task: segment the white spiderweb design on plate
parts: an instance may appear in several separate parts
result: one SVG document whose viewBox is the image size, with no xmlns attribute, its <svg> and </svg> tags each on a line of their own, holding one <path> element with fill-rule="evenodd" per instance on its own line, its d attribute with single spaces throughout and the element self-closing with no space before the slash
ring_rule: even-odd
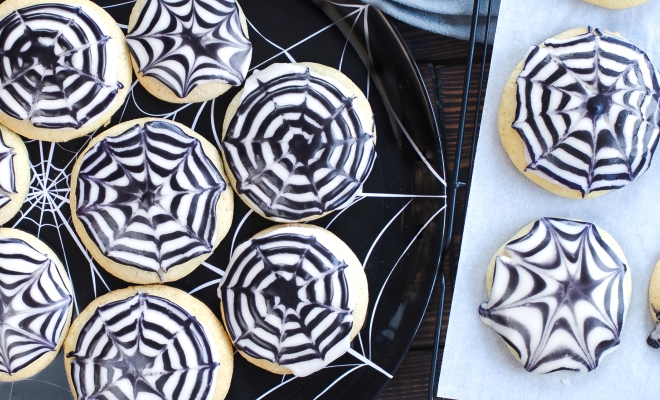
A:
<svg viewBox="0 0 660 400">
<path fill-rule="evenodd" d="M 322 386 L 315 385 L 316 397 L 326 397 L 357 373 L 373 370 L 367 377 L 381 376 L 391 378 L 391 374 L 376 364 L 383 354 L 371 351 L 376 344 L 393 336 L 405 312 L 405 303 L 394 309 L 394 316 L 389 315 L 392 306 L 388 303 L 391 292 L 400 283 L 397 271 L 406 271 L 410 253 L 422 246 L 431 246 L 436 240 L 428 237 L 427 232 L 436 232 L 444 221 L 445 199 L 443 188 L 440 194 L 431 187 L 417 191 L 409 189 L 410 185 L 396 186 L 392 183 L 389 190 L 361 191 L 347 207 L 316 222 L 340 235 L 357 215 L 383 207 L 386 218 L 380 226 L 360 222 L 359 226 L 371 232 L 362 239 L 369 241 L 362 258 L 368 276 L 380 269 L 386 269 L 385 280 L 372 287 L 369 312 L 363 329 L 353 342 L 349 352 L 307 379 L 283 376 L 271 385 L 273 374 L 249 369 L 260 377 L 251 393 L 263 390 L 253 398 L 276 398 L 287 394 L 288 387 L 329 376 L 331 382 Z M 84 148 L 94 134 L 65 143 L 26 142 L 30 154 L 32 178 L 28 197 L 19 215 L 8 224 L 32 232 L 43 239 L 59 253 L 74 283 L 74 306 L 77 314 L 92 298 L 127 285 L 115 279 L 96 264 L 78 238 L 71 223 L 68 200 L 70 190 L 68 180 L 72 165 L 78 153 Z M 223 97 L 202 103 L 175 105 L 156 102 L 134 81 L 124 105 L 115 116 L 113 123 L 147 116 L 171 119 L 184 123 L 220 146 L 221 122 L 225 110 Z M 210 299 L 207 303 L 212 309 L 217 310 L 216 290 L 234 247 L 250 237 L 263 226 L 263 220 L 250 211 L 238 212 L 242 206 L 238 201 L 232 229 L 220 247 L 226 246 L 227 251 L 217 251 L 185 281 L 174 283 L 201 299 Z M 296 61 L 297 51 L 304 47 L 324 42 L 324 35 L 338 35 L 336 24 L 348 21 L 356 32 L 360 26 L 367 26 L 370 7 L 363 5 L 345 5 L 351 11 L 335 22 L 325 22 L 313 31 L 301 32 L 293 44 L 280 45 L 276 35 L 271 38 L 260 35 L 269 28 L 249 20 L 251 40 L 261 46 L 269 46 L 275 50 L 255 60 L 250 67 L 261 69 L 273 62 Z M 424 156 L 427 150 L 424 144 L 417 144 L 395 112 L 396 107 L 383 98 L 385 114 L 389 113 L 396 134 L 396 157 L 403 152 L 410 153 L 440 189 L 445 186 L 441 164 Z M 326 63 L 341 70 L 350 71 L 350 66 L 360 62 L 348 42 L 342 38 L 343 51 L 337 53 L 336 64 Z M 13 383 L 51 390 L 53 386 L 60 388 L 64 398 L 70 398 L 65 377 L 58 381 L 44 381 L 37 376 L 34 380 Z M 127 15 L 134 1 L 109 0 L 116 3 L 105 7 L 107 11 L 117 10 L 118 15 Z M 406 228 L 409 236 L 399 237 L 400 223 L 406 215 L 417 215 L 420 222 Z M 360 85 L 368 99 L 374 82 L 368 78 Z M 235 374 L 244 373 L 246 361 L 237 356 Z M 378 150 L 387 149 L 387 137 L 379 135 Z M 48 367 L 64 373 L 63 366 L 56 361 Z M 129 18 L 115 18 L 124 31 Z M 0 383 L 0 390 L 12 391 L 8 384 Z M 250 0 L 243 0 L 242 5 L 246 10 Z M 369 70 L 360 65 L 365 75 L 369 77 Z M 349 239 L 344 239 L 352 248 L 355 244 Z M 58 389 L 47 393 L 55 397 Z M 310 3 L 303 7 L 317 7 Z M 390 321 L 382 327 L 382 320 Z M 374 171 L 379 167 L 377 158 Z M 366 188 L 372 187 L 367 179 Z"/>
<path fill-rule="evenodd" d="M 72 298 L 66 287 L 56 264 L 50 259 L 22 240 L 3 237 L 0 241 L 0 371 L 11 374 L 19 371 L 47 352 L 55 348 L 61 336 L 62 331 L 67 321 L 67 316 Z"/>
<path fill-rule="evenodd" d="M 237 5 L 234 0 L 149 0 L 144 6 L 132 31 L 126 36 L 131 52 L 141 71 L 146 75 L 157 79 L 171 89 L 180 99 L 188 96 L 193 89 L 201 84 L 213 81 L 222 81 L 237 86 L 243 82 L 251 59 L 252 47 L 242 30 Z"/>
<path fill-rule="evenodd" d="M 213 357 L 213 353 L 202 325 L 182 308 L 166 299 L 139 292 L 132 297 L 100 306 L 81 329 L 75 349 L 68 357 L 74 357 L 71 366 L 71 375 L 79 399 L 158 399 L 167 400 L 190 399 L 207 399 L 213 386 L 214 371 L 220 365 Z M 90 374 L 100 377 L 90 382 Z"/>
<path fill-rule="evenodd" d="M 117 81 L 107 82 L 105 76 L 106 65 L 108 56 L 106 45 L 111 38 L 103 34 L 97 23 L 78 6 L 59 4 L 41 4 L 23 8 L 11 13 L 0 22 L 0 73 L 3 83 L 0 87 L 0 110 L 17 119 L 31 121 L 34 126 L 45 128 L 79 128 L 91 119 L 101 115 L 113 101 L 122 85 Z"/>
<path fill-rule="evenodd" d="M 526 170 L 531 171 L 557 184 L 580 192 L 584 195 L 597 191 L 621 188 L 648 169 L 660 135 L 660 109 L 658 103 L 660 88 L 657 72 L 644 52 L 630 42 L 590 27 L 587 33 L 563 40 L 549 39 L 541 46 L 533 46 L 526 55 L 524 67 L 517 79 L 518 106 L 513 127 L 517 130 L 525 145 Z"/>
<path fill-rule="evenodd" d="M 221 194 L 227 187 L 219 172 L 205 154 L 199 140 L 189 136 L 176 125 L 160 121 L 151 121 L 142 126 L 136 125 L 117 136 L 105 138 L 87 151 L 83 157 L 77 183 L 77 215 L 103 254 L 120 263 L 163 274 L 170 268 L 212 251 L 216 225 L 216 206 Z"/>
</svg>

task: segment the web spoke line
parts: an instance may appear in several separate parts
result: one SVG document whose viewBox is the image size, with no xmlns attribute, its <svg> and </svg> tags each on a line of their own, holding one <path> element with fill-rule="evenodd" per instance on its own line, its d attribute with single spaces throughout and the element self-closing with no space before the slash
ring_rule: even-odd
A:
<svg viewBox="0 0 660 400">
<path fill-rule="evenodd" d="M 371 359 L 371 353 L 372 347 L 371 342 L 374 317 L 376 311 L 381 297 L 383 293 L 392 274 L 396 268 L 403 257 L 405 256 L 409 249 L 425 229 L 435 218 L 439 214 L 446 209 L 446 205 L 445 205 L 434 213 L 419 230 L 403 251 L 391 269 L 381 288 L 374 304 L 371 316 L 369 327 L 369 359 Z"/>
</svg>

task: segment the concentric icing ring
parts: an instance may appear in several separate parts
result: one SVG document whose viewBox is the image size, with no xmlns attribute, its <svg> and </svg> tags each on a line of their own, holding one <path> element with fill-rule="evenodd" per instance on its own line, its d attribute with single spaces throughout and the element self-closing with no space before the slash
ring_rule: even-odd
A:
<svg viewBox="0 0 660 400">
<path fill-rule="evenodd" d="M 658 142 L 660 114 L 658 103 L 660 92 L 657 72 L 645 53 L 630 42 L 597 29 L 589 28 L 588 32 L 568 39 L 549 39 L 541 46 L 532 47 L 525 58 L 524 67 L 517 80 L 518 107 L 513 127 L 517 130 L 525 145 L 526 170 L 531 171 L 558 185 L 581 192 L 583 196 L 592 192 L 621 188 L 648 169 Z"/>
<path fill-rule="evenodd" d="M 81 329 L 73 352 L 66 355 L 73 358 L 70 367 L 73 386 L 78 399 L 101 398 L 155 398 L 170 400 L 183 399 L 209 399 L 213 394 L 214 374 L 220 363 L 214 358 L 210 343 L 200 322 L 185 310 L 167 299 L 139 292 L 132 297 L 100 306 Z"/>
<path fill-rule="evenodd" d="M 56 348 L 67 323 L 72 296 L 64 282 L 69 277 L 62 277 L 55 262 L 35 249 L 23 240 L 5 237 L 0 239 L 0 371 L 11 375 L 20 371 L 46 353 Z"/>
<path fill-rule="evenodd" d="M 137 21 L 127 36 L 127 41 L 134 59 L 142 73 L 158 80 L 167 86 L 180 98 L 186 97 L 198 85 L 219 80 L 235 86 L 240 85 L 244 80 L 248 70 L 252 52 L 252 45 L 243 33 L 237 3 L 233 0 L 148 0 L 141 11 Z"/>
<path fill-rule="evenodd" d="M 39 4 L 15 10 L 0 21 L 0 110 L 10 116 L 19 120 L 28 120 L 36 127 L 55 129 L 72 128 L 77 129 L 104 113 L 114 101 L 122 85 L 113 74 L 107 72 L 108 66 L 107 42 L 113 39 L 103 33 L 99 26 L 81 7 L 62 4 Z"/>
<path fill-rule="evenodd" d="M 563 370 L 586 372 L 596 368 L 602 356 L 613 350 L 619 345 L 629 294 L 625 281 L 628 268 L 624 261 L 606 242 L 602 233 L 592 223 L 554 218 L 545 218 L 535 222 L 529 232 L 505 245 L 506 254 L 496 257 L 490 299 L 479 307 L 480 319 L 495 330 L 515 352 L 526 370 L 535 373 L 545 373 Z"/>
<path fill-rule="evenodd" d="M 255 72 L 247 81 L 240 105 L 227 130 L 223 143 L 227 164 L 236 180 L 236 189 L 266 216 L 282 222 L 296 221 L 344 207 L 350 203 L 369 174 L 376 155 L 375 150 L 373 121 L 363 122 L 355 108 L 355 97 L 330 79 L 312 72 L 309 68 L 292 64 L 275 64 L 264 70 Z"/>
<path fill-rule="evenodd" d="M 198 139 L 188 135 L 179 127 L 167 121 L 150 121 L 141 126 L 137 124 L 119 135 L 105 138 L 87 150 L 82 157 L 76 190 L 76 213 L 91 238 L 105 256 L 121 264 L 161 274 L 170 268 L 212 251 L 216 235 L 216 207 L 226 184 L 220 172 L 206 155 Z"/>
<path fill-rule="evenodd" d="M 252 239 L 242 244 L 236 249 L 218 290 L 229 335 L 237 349 L 253 357 L 267 360 L 290 369 L 295 375 L 306 376 L 320 369 L 346 352 L 350 344 L 350 333 L 353 326 L 353 312 L 357 296 L 350 293 L 345 273 L 347 265 L 334 255 L 313 236 L 290 232 L 282 233 L 275 231 L 262 237 Z"/>
</svg>

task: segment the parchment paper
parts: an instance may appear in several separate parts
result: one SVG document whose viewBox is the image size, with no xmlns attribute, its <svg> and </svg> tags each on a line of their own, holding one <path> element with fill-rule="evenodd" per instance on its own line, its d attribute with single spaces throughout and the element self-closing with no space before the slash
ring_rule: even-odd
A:
<svg viewBox="0 0 660 400">
<path fill-rule="evenodd" d="M 620 33 L 645 51 L 656 67 L 660 67 L 660 0 L 651 0 L 646 4 L 625 10 L 609 10 L 578 0 L 502 0 L 476 157 L 471 193 L 438 390 L 438 396 L 462 400 L 479 399 L 644 399 L 657 398 L 660 367 L 660 350 L 653 350 L 644 341 L 654 326 L 648 305 L 648 282 L 654 266 L 660 257 L 660 154 L 656 154 L 651 168 L 627 187 L 592 200 L 569 200 L 553 194 L 535 185 L 516 169 L 502 147 L 497 128 L 497 115 L 500 96 L 508 76 L 530 47 L 568 29 L 589 25 Z M 479 304 L 486 300 L 485 273 L 489 260 L 497 249 L 529 222 L 546 216 L 574 218 L 593 222 L 610 233 L 622 247 L 632 272 L 633 289 L 629 312 L 623 327 L 620 346 L 611 354 L 602 359 L 599 368 L 589 373 L 558 372 L 544 375 L 527 373 L 508 350 L 499 335 L 480 321 L 477 311 Z"/>
</svg>

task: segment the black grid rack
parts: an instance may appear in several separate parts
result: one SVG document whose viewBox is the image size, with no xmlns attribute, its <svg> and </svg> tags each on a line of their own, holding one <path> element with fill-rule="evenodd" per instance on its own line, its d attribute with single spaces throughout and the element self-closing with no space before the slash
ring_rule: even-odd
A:
<svg viewBox="0 0 660 400">
<path fill-rule="evenodd" d="M 436 400 L 436 384 L 439 376 L 439 371 L 437 367 L 440 350 L 440 343 L 446 332 L 442 325 L 445 305 L 446 281 L 445 271 L 447 267 L 454 269 L 452 276 L 455 277 L 458 263 L 458 257 L 448 257 L 452 247 L 453 232 L 455 226 L 463 226 L 465 222 L 465 214 L 459 221 L 456 217 L 457 203 L 457 197 L 460 189 L 465 191 L 465 210 L 468 202 L 472 177 L 481 110 L 483 103 L 484 84 L 489 46 L 489 34 L 494 0 L 474 0 L 470 31 L 469 44 L 464 82 L 455 153 L 454 168 L 447 180 L 447 191 L 448 195 L 446 229 L 442 253 L 442 265 L 439 269 L 436 281 L 440 288 L 439 305 L 436 320 L 432 361 L 429 376 L 429 400 Z M 461 168 L 462 154 L 463 149 L 473 73 L 479 75 L 472 139 L 469 145 L 469 155 L 466 178 L 465 170 Z M 475 70 L 475 54 L 479 46 L 481 50 L 481 63 L 479 69 Z M 482 4 L 487 4 L 485 15 L 480 15 Z M 480 16 L 482 21 L 483 35 L 479 36 Z M 461 170 L 465 174 L 461 180 Z"/>
</svg>

